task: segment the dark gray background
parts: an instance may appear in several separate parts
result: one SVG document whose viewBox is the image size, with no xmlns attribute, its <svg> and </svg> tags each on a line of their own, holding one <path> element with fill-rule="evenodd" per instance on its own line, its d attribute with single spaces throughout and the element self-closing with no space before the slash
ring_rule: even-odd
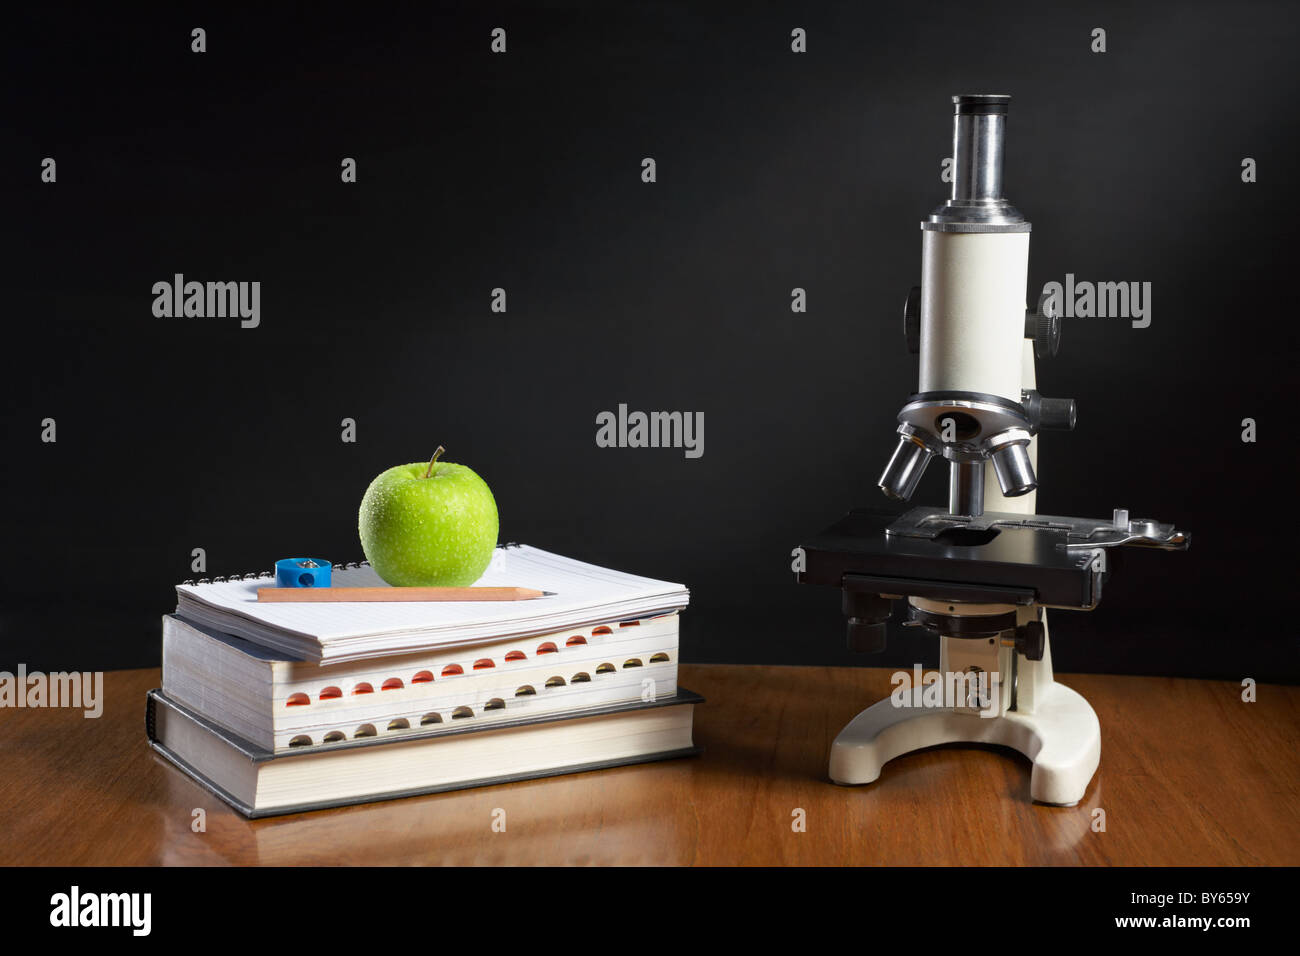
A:
<svg viewBox="0 0 1300 956">
<path fill-rule="evenodd" d="M 1089 5 L 1069 12 L 1047 4 L 749 4 L 731 13 L 704 5 L 552 4 L 272 9 L 241 15 L 210 8 L 139 11 L 23 9 L 6 22 L 3 167 L 6 285 L 0 667 L 99 669 L 156 664 L 159 622 L 196 546 L 207 549 L 209 576 L 263 569 L 292 553 L 357 560 L 356 509 L 368 480 L 389 465 L 427 458 L 438 443 L 489 481 L 501 509 L 502 537 L 690 585 L 683 659 L 759 663 L 933 662 L 934 641 L 900 637 L 883 658 L 856 659 L 844 651 L 838 592 L 794 585 L 789 550 L 853 506 L 884 504 L 874 483 L 892 445 L 893 418 L 917 379 L 898 326 L 902 298 L 920 276 L 920 218 L 945 197 L 939 161 L 950 152 L 950 94 L 1010 92 L 1007 194 L 1033 222 L 1029 300 L 1050 279 L 1152 281 L 1152 327 L 1107 318 L 1069 321 L 1060 357 L 1039 366 L 1043 392 L 1077 398 L 1078 430 L 1042 438 L 1040 511 L 1105 516 L 1117 505 L 1191 529 L 1188 554 L 1127 554 L 1096 612 L 1052 616 L 1058 669 L 1296 679 L 1295 622 L 1271 611 L 1293 593 L 1288 516 L 1297 483 L 1290 408 L 1296 344 L 1290 297 L 1297 16 L 1284 4 Z M 680 451 L 597 449 L 594 416 L 623 402 L 634 409 L 704 411 L 705 457 L 687 461 Z M 243 331 L 233 319 L 153 318 L 151 285 L 178 272 L 197 280 L 262 281 L 262 327 Z M 941 503 L 945 477 L 934 468 L 916 500 Z M 341 157 L 358 159 L 359 184 L 339 183 Z M 508 54 L 488 52 L 494 26 L 508 29 Z M 208 53 L 189 53 L 192 27 L 208 29 Z M 38 181 L 43 156 L 58 160 L 57 185 Z M 507 288 L 508 314 L 488 311 L 494 286 Z M 808 313 L 790 313 L 792 287 L 808 289 Z M 1107 29 L 1109 52 L 1090 53 L 1090 29 Z M 1259 443 L 1240 442 L 1244 416 L 1259 420 Z M 794 26 L 808 30 L 808 54 L 789 52 Z M 1240 161 L 1258 159 L 1259 183 L 1241 183 Z M 57 419 L 58 444 L 40 443 L 43 417 Z M 643 156 L 658 160 L 658 183 L 640 182 Z M 358 443 L 340 442 L 342 418 L 357 419 Z"/>
</svg>

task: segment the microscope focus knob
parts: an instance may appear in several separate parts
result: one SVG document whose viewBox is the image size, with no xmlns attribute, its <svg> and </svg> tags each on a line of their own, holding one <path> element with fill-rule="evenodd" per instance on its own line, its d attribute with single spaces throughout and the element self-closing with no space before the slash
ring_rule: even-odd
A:
<svg viewBox="0 0 1300 956">
<path fill-rule="evenodd" d="M 1074 399 L 1044 397 L 1035 388 L 1021 392 L 1022 405 L 1029 419 L 1036 431 L 1072 431 L 1075 427 L 1077 416 L 1077 408 Z"/>
<path fill-rule="evenodd" d="M 1044 657 L 1046 642 L 1046 634 L 1044 626 L 1040 621 L 1031 621 L 1016 628 L 1015 639 L 1016 650 L 1031 661 L 1040 661 Z"/>
<path fill-rule="evenodd" d="M 876 654 L 884 651 L 887 644 L 887 632 L 886 625 L 882 623 L 870 623 L 857 619 L 849 618 L 847 625 L 847 647 L 850 652 L 862 654 Z"/>
<path fill-rule="evenodd" d="M 892 609 L 892 601 L 876 593 L 855 590 L 851 587 L 844 587 L 842 595 L 842 609 L 847 621 L 846 635 L 848 649 L 853 653 L 874 654 L 885 650 L 887 642 L 887 625 Z"/>
<path fill-rule="evenodd" d="M 1072 431 L 1075 427 L 1077 416 L 1076 402 L 1072 399 L 1052 398 L 1041 398 L 1040 426 L 1043 430 Z"/>
<path fill-rule="evenodd" d="M 904 331 L 909 353 L 914 354 L 919 354 L 920 350 L 921 304 L 922 291 L 920 286 L 913 286 L 910 291 L 905 302 L 904 315 Z"/>
<path fill-rule="evenodd" d="M 1036 312 L 1026 314 L 1025 337 L 1034 340 L 1035 358 L 1042 359 L 1055 357 L 1059 350 L 1062 329 L 1061 318 L 1054 306 L 1050 305 L 1051 297 L 1045 293 L 1040 296 Z"/>
</svg>

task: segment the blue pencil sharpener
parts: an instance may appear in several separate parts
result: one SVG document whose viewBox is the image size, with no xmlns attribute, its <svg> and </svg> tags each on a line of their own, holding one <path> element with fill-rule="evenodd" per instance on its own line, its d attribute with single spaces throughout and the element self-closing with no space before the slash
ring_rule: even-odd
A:
<svg viewBox="0 0 1300 956">
<path fill-rule="evenodd" d="M 302 558 L 291 558 L 277 561 L 275 565 L 277 586 L 284 588 L 299 588 L 322 587 L 327 588 L 331 586 L 331 563 L 320 559 Z"/>
</svg>

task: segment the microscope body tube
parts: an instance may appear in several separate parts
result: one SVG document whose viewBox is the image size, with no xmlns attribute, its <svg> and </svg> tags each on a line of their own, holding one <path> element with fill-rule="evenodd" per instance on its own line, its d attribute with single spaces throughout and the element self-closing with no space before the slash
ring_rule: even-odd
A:
<svg viewBox="0 0 1300 956">
<path fill-rule="evenodd" d="M 919 392 L 965 391 L 992 394 L 1019 403 L 1021 399 L 1022 368 L 1029 241 L 1029 232 L 947 232 L 923 230 Z"/>
<path fill-rule="evenodd" d="M 1003 197 L 1003 153 L 1009 96 L 999 94 L 955 95 L 953 135 L 954 175 L 951 198 L 922 221 L 922 278 L 919 323 L 919 397 L 940 407 L 964 400 L 1003 402 L 1021 410 L 1030 223 Z M 991 461 L 992 483 L 979 473 L 978 462 L 967 462 L 973 449 L 942 435 L 941 415 L 932 423 L 902 422 L 897 449 L 877 483 L 888 496 L 908 500 L 928 462 L 937 453 L 936 438 L 944 445 L 943 456 L 950 459 L 949 513 L 977 515 L 988 488 L 999 487 L 1004 500 L 1032 494 L 1037 485 L 1030 421 L 1000 425 L 997 433 L 967 435 L 981 442 L 974 453 Z M 950 455 L 949 445 L 963 445 Z"/>
</svg>

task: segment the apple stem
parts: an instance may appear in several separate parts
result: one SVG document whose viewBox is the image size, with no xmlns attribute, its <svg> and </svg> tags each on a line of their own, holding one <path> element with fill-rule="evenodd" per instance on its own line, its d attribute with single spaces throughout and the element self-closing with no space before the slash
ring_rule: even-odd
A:
<svg viewBox="0 0 1300 956">
<path fill-rule="evenodd" d="M 427 478 L 431 477 L 433 468 L 439 456 L 444 453 L 445 449 L 441 444 L 434 453 L 429 463 L 428 469 L 423 477 Z"/>
</svg>

